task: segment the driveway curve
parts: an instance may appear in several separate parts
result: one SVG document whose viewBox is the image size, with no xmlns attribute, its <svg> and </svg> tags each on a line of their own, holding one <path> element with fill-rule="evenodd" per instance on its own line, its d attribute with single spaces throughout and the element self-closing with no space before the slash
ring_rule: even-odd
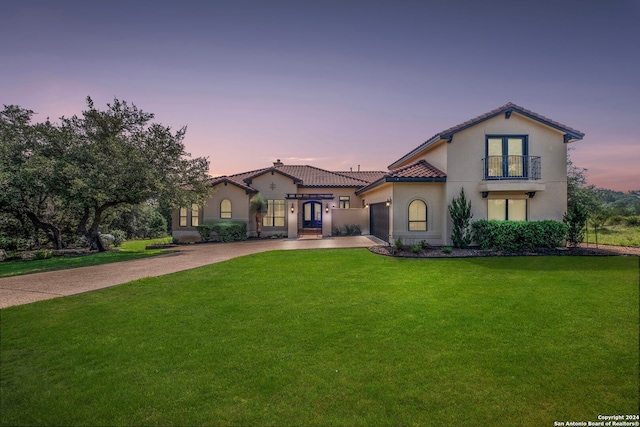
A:
<svg viewBox="0 0 640 427">
<path fill-rule="evenodd" d="M 178 246 L 177 251 L 169 254 L 137 260 L 93 266 L 24 275 L 5 278 L 0 278 L 0 308 L 26 304 L 38 301 L 88 292 L 125 283 L 147 277 L 154 277 L 195 268 L 246 255 L 274 250 L 299 250 L 304 249 L 369 247 L 382 243 L 374 237 L 368 236 L 345 237 L 314 239 L 284 239 L 237 242 L 233 243 Z"/>
</svg>

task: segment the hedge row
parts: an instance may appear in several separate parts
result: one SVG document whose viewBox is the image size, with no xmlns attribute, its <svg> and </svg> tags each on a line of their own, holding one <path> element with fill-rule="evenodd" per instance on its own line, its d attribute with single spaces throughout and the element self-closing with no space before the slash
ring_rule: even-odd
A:
<svg viewBox="0 0 640 427">
<path fill-rule="evenodd" d="M 235 221 L 223 221 L 225 222 L 209 223 L 205 223 L 198 226 L 196 228 L 203 241 L 218 241 L 223 242 L 242 241 L 247 239 L 247 225 L 245 222 Z"/>
<path fill-rule="evenodd" d="M 538 248 L 552 248 L 563 246 L 564 240 L 568 229 L 565 223 L 549 220 L 529 222 L 511 221 L 496 221 L 480 220 L 472 223 L 473 238 L 479 245 L 483 249 L 510 250 L 530 250 Z"/>
</svg>

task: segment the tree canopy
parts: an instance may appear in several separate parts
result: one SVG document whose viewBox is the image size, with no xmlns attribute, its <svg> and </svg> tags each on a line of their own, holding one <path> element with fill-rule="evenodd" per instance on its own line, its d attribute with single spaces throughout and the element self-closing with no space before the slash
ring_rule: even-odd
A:
<svg viewBox="0 0 640 427">
<path fill-rule="evenodd" d="M 16 106 L 6 106 L 0 115 L 0 154 L 2 158 L 0 166 L 0 211 L 31 220 L 36 227 L 46 232 L 56 247 L 63 246 L 61 232 L 64 223 L 73 222 L 75 230 L 100 250 L 104 250 L 99 235 L 102 219 L 108 210 L 118 206 L 135 205 L 151 200 L 174 206 L 185 205 L 201 201 L 208 191 L 208 159 L 191 157 L 184 147 L 185 127 L 173 132 L 171 128 L 151 122 L 155 115 L 139 110 L 135 105 L 116 99 L 103 110 L 96 109 L 91 97 L 86 97 L 87 109 L 79 116 L 61 117 L 58 125 L 48 121 L 38 124 L 31 124 L 33 112 Z"/>
</svg>

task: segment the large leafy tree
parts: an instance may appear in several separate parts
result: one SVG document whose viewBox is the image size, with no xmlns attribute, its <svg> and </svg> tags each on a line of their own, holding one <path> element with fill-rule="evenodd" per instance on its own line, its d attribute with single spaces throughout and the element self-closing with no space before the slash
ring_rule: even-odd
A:
<svg viewBox="0 0 640 427">
<path fill-rule="evenodd" d="M 175 206 L 200 202 L 209 190 L 208 162 L 206 158 L 190 158 L 183 144 L 186 128 L 182 128 L 173 133 L 170 128 L 152 122 L 153 114 L 144 112 L 132 104 L 116 99 L 102 111 L 95 107 L 92 99 L 87 97 L 87 108 L 80 117 L 62 118 L 62 133 L 71 136 L 68 155 L 70 160 L 66 176 L 70 184 L 65 188 L 64 199 L 81 212 L 77 228 L 89 242 L 100 250 L 104 250 L 99 235 L 100 225 L 106 211 L 117 206 L 136 205 L 148 200 L 162 201 Z"/>
<path fill-rule="evenodd" d="M 79 116 L 61 119 L 60 125 L 49 123 L 30 125 L 32 112 L 15 107 L 5 107 L 0 132 L 3 163 L 0 172 L 0 190 L 9 190 L 0 198 L 0 210 L 29 217 L 35 226 L 54 236 L 60 235 L 60 223 L 72 218 L 78 231 L 95 247 L 101 251 L 105 250 L 99 236 L 102 220 L 109 210 L 119 206 L 135 205 L 151 200 L 174 206 L 200 202 L 208 191 L 208 160 L 204 158 L 191 158 L 183 144 L 186 127 L 173 132 L 170 128 L 151 122 L 155 115 L 142 111 L 132 104 L 116 99 L 103 110 L 98 110 L 88 96 L 86 110 Z M 61 236 L 53 239 L 55 248 L 62 245 Z"/>
<path fill-rule="evenodd" d="M 43 231 L 57 250 L 63 246 L 62 231 L 65 225 L 69 225 L 69 217 L 66 213 L 64 201 L 59 197 L 61 187 L 65 185 L 59 178 L 60 163 L 65 161 L 58 151 L 60 134 L 50 122 L 34 125 L 30 123 L 34 112 L 10 104 L 0 112 L 0 211 L 11 215 L 20 222 L 30 221 L 36 229 Z"/>
</svg>

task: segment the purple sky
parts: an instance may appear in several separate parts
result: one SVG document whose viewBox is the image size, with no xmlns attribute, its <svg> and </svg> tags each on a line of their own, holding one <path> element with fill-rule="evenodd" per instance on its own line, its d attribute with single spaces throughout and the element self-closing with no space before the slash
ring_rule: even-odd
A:
<svg viewBox="0 0 640 427">
<path fill-rule="evenodd" d="M 185 144 L 193 156 L 209 156 L 212 175 L 229 174 L 268 166 L 279 157 L 286 164 L 308 164 L 333 170 L 364 169 L 382 170 L 437 132 L 511 102 L 586 133 L 585 139 L 572 145 L 574 164 L 588 169 L 589 183 L 622 191 L 640 188 L 640 0 L 432 1 L 119 1 L 4 1 L 0 15 L 0 104 L 15 104 L 37 111 L 36 122 L 80 113 L 89 94 L 101 109 L 116 96 L 156 115 L 156 121 L 176 128 L 188 126 Z"/>
</svg>

